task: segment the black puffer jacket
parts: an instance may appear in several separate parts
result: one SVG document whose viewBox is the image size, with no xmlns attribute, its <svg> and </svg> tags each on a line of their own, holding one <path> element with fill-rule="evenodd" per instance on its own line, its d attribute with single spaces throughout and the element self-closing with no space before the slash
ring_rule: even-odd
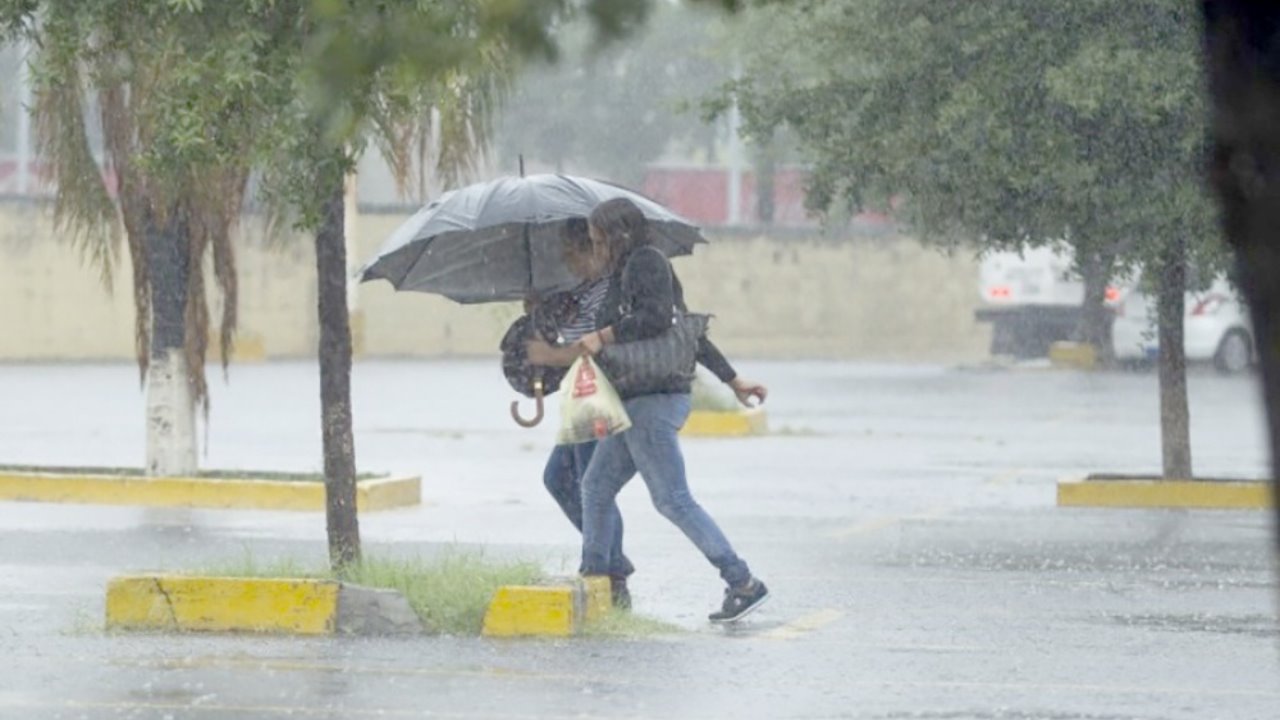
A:
<svg viewBox="0 0 1280 720">
<path fill-rule="evenodd" d="M 612 327 L 618 343 L 631 342 L 655 337 L 671 327 L 673 307 L 686 310 L 682 287 L 668 259 L 656 248 L 642 247 L 633 251 L 617 271 L 596 321 L 597 329 Z M 700 340 L 697 358 L 698 362 L 709 369 L 723 382 L 728 383 L 737 377 L 736 371 L 715 345 L 705 336 Z M 663 390 L 670 393 L 687 393 L 692 390 L 687 383 L 673 383 L 672 387 Z"/>
</svg>

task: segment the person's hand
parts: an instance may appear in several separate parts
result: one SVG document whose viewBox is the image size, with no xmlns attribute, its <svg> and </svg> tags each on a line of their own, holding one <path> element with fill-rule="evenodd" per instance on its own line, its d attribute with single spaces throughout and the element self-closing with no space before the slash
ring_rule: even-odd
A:
<svg viewBox="0 0 1280 720">
<path fill-rule="evenodd" d="M 549 366 L 553 365 L 555 361 L 555 348 L 545 341 L 535 339 L 530 341 L 526 345 L 526 356 L 529 363 L 534 365 Z"/>
<path fill-rule="evenodd" d="M 730 382 L 730 386 L 741 404 L 749 408 L 762 404 L 766 401 L 768 393 L 767 387 L 762 384 L 758 383 L 739 377 Z M 752 399 L 759 401 L 753 404 Z"/>
<path fill-rule="evenodd" d="M 577 344 L 580 349 L 582 354 L 594 356 L 602 350 L 605 344 L 602 333 L 597 331 L 589 333 L 581 338 Z"/>
</svg>

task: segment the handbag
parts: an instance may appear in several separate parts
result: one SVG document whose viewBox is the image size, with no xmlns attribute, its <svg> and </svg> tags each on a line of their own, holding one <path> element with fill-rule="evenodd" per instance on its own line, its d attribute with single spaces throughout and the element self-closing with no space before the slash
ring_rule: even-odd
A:
<svg viewBox="0 0 1280 720">
<path fill-rule="evenodd" d="M 671 328 L 652 338 L 607 346 L 597 357 L 600 367 L 609 377 L 618 393 L 625 398 L 649 394 L 672 392 L 673 388 L 690 386 L 695 376 L 699 341 L 706 335 L 711 315 L 688 313 L 677 310 L 674 314 Z"/>
</svg>

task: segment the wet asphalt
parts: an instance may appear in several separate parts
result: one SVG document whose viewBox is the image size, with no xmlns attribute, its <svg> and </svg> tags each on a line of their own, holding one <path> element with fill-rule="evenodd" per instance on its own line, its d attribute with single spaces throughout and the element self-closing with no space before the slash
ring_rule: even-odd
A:
<svg viewBox="0 0 1280 720">
<path fill-rule="evenodd" d="M 1054 482 L 1094 471 L 1153 473 L 1160 460 L 1155 378 L 1144 374 L 798 362 L 746 364 L 745 373 L 771 384 L 770 436 L 745 440 L 690 440 L 685 445 L 692 490 L 774 594 L 768 606 L 729 630 L 705 623 L 721 592 L 714 570 L 654 511 L 638 481 L 622 493 L 637 612 L 675 624 L 680 631 L 658 636 L 508 642 L 455 636 L 382 639 L 120 634 L 102 631 L 104 583 L 124 571 L 205 568 L 246 558 L 322 563 L 325 551 L 322 514 L 0 503 L 0 718 L 827 718 L 1268 719 L 1280 716 L 1277 591 L 1270 518 L 1261 512 L 1058 509 L 1054 504 Z M 362 471 L 412 472 L 423 477 L 423 506 L 362 516 L 367 554 L 425 556 L 459 545 L 540 562 L 552 573 L 576 567 L 575 535 L 540 485 L 540 471 L 554 434 L 554 418 L 536 431 L 519 430 L 505 415 L 510 396 L 491 362 L 360 362 L 354 378 L 357 456 Z M 13 366 L 0 368 L 0 438 L 6 463 L 140 464 L 143 452 L 142 402 L 134 369 L 126 366 Z M 204 467 L 309 470 L 320 466 L 316 370 L 302 362 L 233 367 L 229 384 L 215 384 Z M 1254 378 L 1197 373 L 1191 379 L 1193 459 L 1199 474 L 1253 479 L 1266 473 L 1266 458 Z"/>
</svg>

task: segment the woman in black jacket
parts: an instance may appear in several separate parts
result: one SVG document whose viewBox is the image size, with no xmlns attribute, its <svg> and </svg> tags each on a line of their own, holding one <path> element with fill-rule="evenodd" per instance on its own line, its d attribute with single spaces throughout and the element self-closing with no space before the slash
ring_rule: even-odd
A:
<svg viewBox="0 0 1280 720">
<path fill-rule="evenodd" d="M 746 562 L 738 556 L 717 525 L 690 494 L 678 434 L 691 410 L 689 380 L 675 377 L 664 387 L 636 396 L 622 398 L 633 425 L 628 431 L 600 440 L 583 480 L 583 554 L 581 572 L 585 575 L 608 574 L 613 516 L 610 511 L 620 490 L 637 472 L 641 475 L 659 512 L 679 527 L 717 569 L 728 586 L 721 609 L 708 616 L 714 622 L 732 622 L 755 610 L 769 597 L 765 584 L 752 576 Z M 615 280 L 597 317 L 597 330 L 578 341 L 583 351 L 595 355 L 608 345 L 648 340 L 672 329 L 674 310 L 685 308 L 682 289 L 665 255 L 651 246 L 647 220 L 635 204 L 620 197 L 595 207 L 589 219 L 590 236 L 601 252 L 607 252 Z M 766 397 L 765 387 L 738 378 L 723 356 L 705 337 L 699 343 L 698 360 L 729 382 L 741 399 Z"/>
</svg>

